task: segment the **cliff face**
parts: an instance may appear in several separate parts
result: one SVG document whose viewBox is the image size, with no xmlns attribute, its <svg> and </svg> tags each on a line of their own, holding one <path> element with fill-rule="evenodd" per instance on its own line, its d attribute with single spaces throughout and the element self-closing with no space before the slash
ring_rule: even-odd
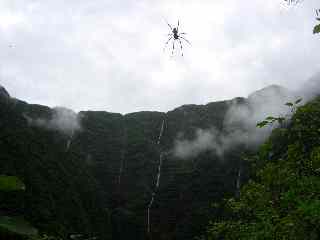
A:
<svg viewBox="0 0 320 240">
<path fill-rule="evenodd" d="M 144 239 L 148 237 L 155 239 L 189 239 L 198 234 L 207 223 L 208 218 L 220 214 L 209 207 L 211 203 L 236 194 L 239 174 L 239 169 L 243 169 L 242 180 L 246 179 L 245 164 L 240 161 L 240 155 L 251 147 L 247 143 L 247 138 L 239 137 L 238 130 L 247 137 L 248 126 L 241 120 L 231 129 L 229 122 L 235 109 L 244 109 L 248 119 L 256 111 L 250 99 L 238 98 L 228 101 L 215 102 L 204 105 L 185 105 L 167 113 L 155 112 L 140 112 L 123 115 L 115 113 L 86 111 L 77 114 L 11 99 L 4 89 L 0 89 L 0 173 L 20 176 L 27 185 L 26 195 L 17 197 L 25 205 L 16 211 L 23 214 L 40 229 L 62 235 L 77 233 L 108 239 Z M 253 96 L 258 100 L 262 94 L 265 102 L 275 97 L 260 93 Z M 10 203 L 6 202 L 1 207 L 10 212 Z"/>
</svg>

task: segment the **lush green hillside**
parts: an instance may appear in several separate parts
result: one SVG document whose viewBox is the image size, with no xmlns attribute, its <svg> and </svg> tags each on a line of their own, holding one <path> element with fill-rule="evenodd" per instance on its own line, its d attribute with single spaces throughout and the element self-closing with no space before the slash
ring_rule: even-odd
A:
<svg viewBox="0 0 320 240">
<path fill-rule="evenodd" d="M 320 239 L 320 229 L 319 225 L 320 219 L 320 97 L 299 108 L 288 127 L 275 129 L 267 142 L 261 146 L 259 154 L 251 157 L 250 159 L 254 165 L 252 180 L 242 188 L 240 198 L 227 200 L 225 207 L 227 212 L 222 218 L 212 219 L 207 234 L 200 239 Z"/>
<path fill-rule="evenodd" d="M 64 236 L 68 233 L 81 233 L 89 235 L 95 235 L 107 238 L 110 231 L 108 228 L 106 204 L 100 186 L 79 153 L 72 151 L 65 152 L 66 136 L 57 131 L 49 130 L 42 127 L 31 126 L 23 115 L 49 117 L 53 112 L 45 106 L 29 105 L 23 102 L 2 97 L 0 111 L 0 173 L 19 176 L 24 182 L 26 186 L 26 193 L 10 194 L 2 194 L 0 203 L 1 211 L 15 215 L 23 215 L 38 228 L 55 234 Z"/>
<path fill-rule="evenodd" d="M 25 193 L 15 196 L 2 196 L 0 209 L 11 214 L 23 215 L 41 231 L 55 235 L 65 236 L 78 233 L 101 239 L 191 239 L 204 230 L 210 218 L 220 216 L 221 212 L 211 206 L 213 201 L 219 202 L 225 197 L 235 196 L 238 192 L 237 187 L 241 171 L 241 182 L 246 181 L 248 163 L 241 161 L 241 155 L 253 149 L 254 145 L 248 145 L 248 128 L 240 122 L 228 123 L 230 111 L 245 108 L 246 117 L 253 116 L 254 106 L 252 100 L 265 103 L 272 100 L 272 96 L 265 93 L 279 92 L 280 88 L 275 85 L 267 89 L 259 92 L 248 99 L 238 98 L 233 100 L 210 103 L 206 105 L 185 105 L 167 113 L 155 112 L 142 112 L 123 115 L 115 113 L 89 111 L 80 113 L 75 117 L 64 111 L 61 119 L 57 118 L 60 110 L 37 105 L 28 104 L 12 98 L 2 88 L 0 96 L 0 172 L 9 175 L 17 175 L 25 182 L 27 189 Z M 190 143 L 194 148 L 193 140 L 199 138 L 199 133 L 209 136 L 209 140 L 201 151 L 186 157 L 177 156 L 175 149 L 177 142 Z M 229 133 L 235 130 L 241 131 L 242 137 L 238 139 Z M 217 148 L 210 148 L 211 141 L 215 142 Z M 159 136 L 163 127 L 163 131 L 160 141 Z M 222 147 L 226 142 L 228 148 Z"/>
</svg>

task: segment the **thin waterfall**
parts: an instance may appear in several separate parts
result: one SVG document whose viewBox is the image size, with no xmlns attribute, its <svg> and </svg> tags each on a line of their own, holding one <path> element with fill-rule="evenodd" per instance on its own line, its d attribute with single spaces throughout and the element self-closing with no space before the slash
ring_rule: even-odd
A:
<svg viewBox="0 0 320 240">
<path fill-rule="evenodd" d="M 150 234 L 151 230 L 150 214 L 153 203 L 158 189 L 160 184 L 161 172 L 162 163 L 163 159 L 163 152 L 162 152 L 160 147 L 161 139 L 163 134 L 165 122 L 165 120 L 163 120 L 162 123 L 158 139 L 157 144 L 160 151 L 159 161 L 157 175 L 155 187 L 153 193 L 152 191 L 151 199 L 148 205 L 147 210 L 147 233 Z"/>
<path fill-rule="evenodd" d="M 237 197 L 240 197 L 241 180 L 241 167 L 240 165 L 238 172 L 238 174 L 236 184 L 236 193 Z"/>
<path fill-rule="evenodd" d="M 122 142 L 121 159 L 119 170 L 118 179 L 118 186 L 122 185 L 121 184 L 121 180 L 123 172 L 123 170 L 125 162 L 126 149 L 127 145 L 126 143 L 127 137 L 127 131 L 124 125 L 123 131 Z"/>
<path fill-rule="evenodd" d="M 163 153 L 160 153 L 159 163 L 158 168 L 157 180 L 156 184 L 156 188 L 158 188 L 160 183 L 161 172 L 162 160 Z"/>
<path fill-rule="evenodd" d="M 236 197 L 238 198 L 240 197 L 241 185 L 241 179 L 243 160 L 241 157 L 239 161 L 239 166 L 236 182 Z M 248 151 L 249 145 L 249 133 L 247 129 L 247 132 L 245 136 L 245 152 Z"/>
<path fill-rule="evenodd" d="M 74 136 L 74 132 L 72 129 L 72 131 L 69 138 L 68 138 L 66 146 L 66 152 L 68 152 L 70 148 L 72 142 L 73 134 Z"/>
<path fill-rule="evenodd" d="M 158 139 L 157 145 L 160 146 L 161 137 L 162 137 L 164 129 L 165 120 L 163 120 L 162 123 L 159 136 Z"/>
<path fill-rule="evenodd" d="M 121 161 L 119 170 L 118 181 L 118 186 L 122 185 L 121 184 L 121 179 L 123 171 L 124 163 L 125 154 L 124 150 L 122 150 L 121 155 Z"/>
</svg>

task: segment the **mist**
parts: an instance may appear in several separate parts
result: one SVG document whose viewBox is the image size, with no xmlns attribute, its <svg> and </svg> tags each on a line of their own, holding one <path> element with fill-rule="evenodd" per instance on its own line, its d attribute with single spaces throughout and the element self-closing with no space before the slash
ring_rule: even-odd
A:
<svg viewBox="0 0 320 240">
<path fill-rule="evenodd" d="M 277 117 L 281 116 L 289 119 L 291 114 L 291 110 L 285 103 L 294 101 L 298 98 L 297 94 L 285 88 L 275 85 L 273 85 L 249 95 L 247 99 L 242 99 L 238 98 L 231 100 L 227 113 L 225 115 L 223 125 L 223 129 L 219 131 L 214 125 L 208 129 L 199 129 L 195 130 L 195 138 L 192 140 L 178 138 L 176 139 L 173 152 L 176 157 L 184 159 L 194 157 L 203 152 L 208 151 L 214 151 L 219 157 L 223 157 L 224 153 L 231 148 L 241 144 L 248 147 L 253 147 L 263 143 L 270 134 L 273 128 L 277 127 L 276 124 L 262 128 L 257 128 L 256 124 L 269 116 Z"/>
<path fill-rule="evenodd" d="M 27 120 L 28 120 L 29 124 L 34 125 L 48 129 L 57 130 L 69 136 L 72 136 L 76 131 L 80 131 L 81 129 L 81 125 L 79 116 L 73 111 L 69 109 L 62 107 L 57 107 L 53 108 L 53 114 L 51 119 L 44 119 L 40 118 L 36 119 L 30 119 L 32 118 L 26 116 Z"/>
</svg>

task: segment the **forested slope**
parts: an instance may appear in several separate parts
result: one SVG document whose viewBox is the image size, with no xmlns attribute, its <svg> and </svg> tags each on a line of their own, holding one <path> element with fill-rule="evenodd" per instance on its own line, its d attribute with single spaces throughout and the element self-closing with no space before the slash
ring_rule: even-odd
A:
<svg viewBox="0 0 320 240">
<path fill-rule="evenodd" d="M 319 225 L 320 219 L 320 97 L 299 108 L 287 127 L 276 128 L 266 143 L 261 146 L 259 154 L 249 157 L 253 167 L 251 181 L 241 189 L 240 198 L 227 200 L 224 205 L 226 213 L 220 218 L 211 219 L 211 223 L 205 235 L 200 239 L 320 239 L 320 229 Z"/>
<path fill-rule="evenodd" d="M 22 215 L 41 231 L 52 235 L 66 237 L 71 234 L 82 234 L 87 237 L 98 237 L 98 239 L 190 239 L 202 232 L 211 217 L 220 215 L 220 210 L 212 209 L 212 202 L 219 202 L 225 197 L 230 197 L 238 194 L 239 181 L 244 182 L 248 178 L 247 163 L 241 160 L 241 154 L 254 150 L 257 144 L 249 144 L 251 131 L 241 118 L 236 121 L 230 115 L 245 110 L 245 118 L 251 117 L 255 127 L 255 115 L 256 107 L 261 108 L 260 104 L 274 101 L 274 96 L 280 96 L 279 101 L 284 104 L 284 90 L 277 86 L 272 86 L 249 97 L 210 103 L 206 105 L 186 105 L 165 113 L 157 112 L 142 112 L 125 114 L 91 111 L 85 111 L 75 114 L 68 110 L 29 104 L 13 98 L 2 88 L 0 98 L 0 172 L 9 175 L 17 175 L 24 181 L 27 187 L 26 192 L 18 196 L 2 195 L 1 210 L 11 214 Z M 176 146 L 182 146 L 178 152 Z M 253 137 L 251 143 L 256 141 Z"/>
</svg>

